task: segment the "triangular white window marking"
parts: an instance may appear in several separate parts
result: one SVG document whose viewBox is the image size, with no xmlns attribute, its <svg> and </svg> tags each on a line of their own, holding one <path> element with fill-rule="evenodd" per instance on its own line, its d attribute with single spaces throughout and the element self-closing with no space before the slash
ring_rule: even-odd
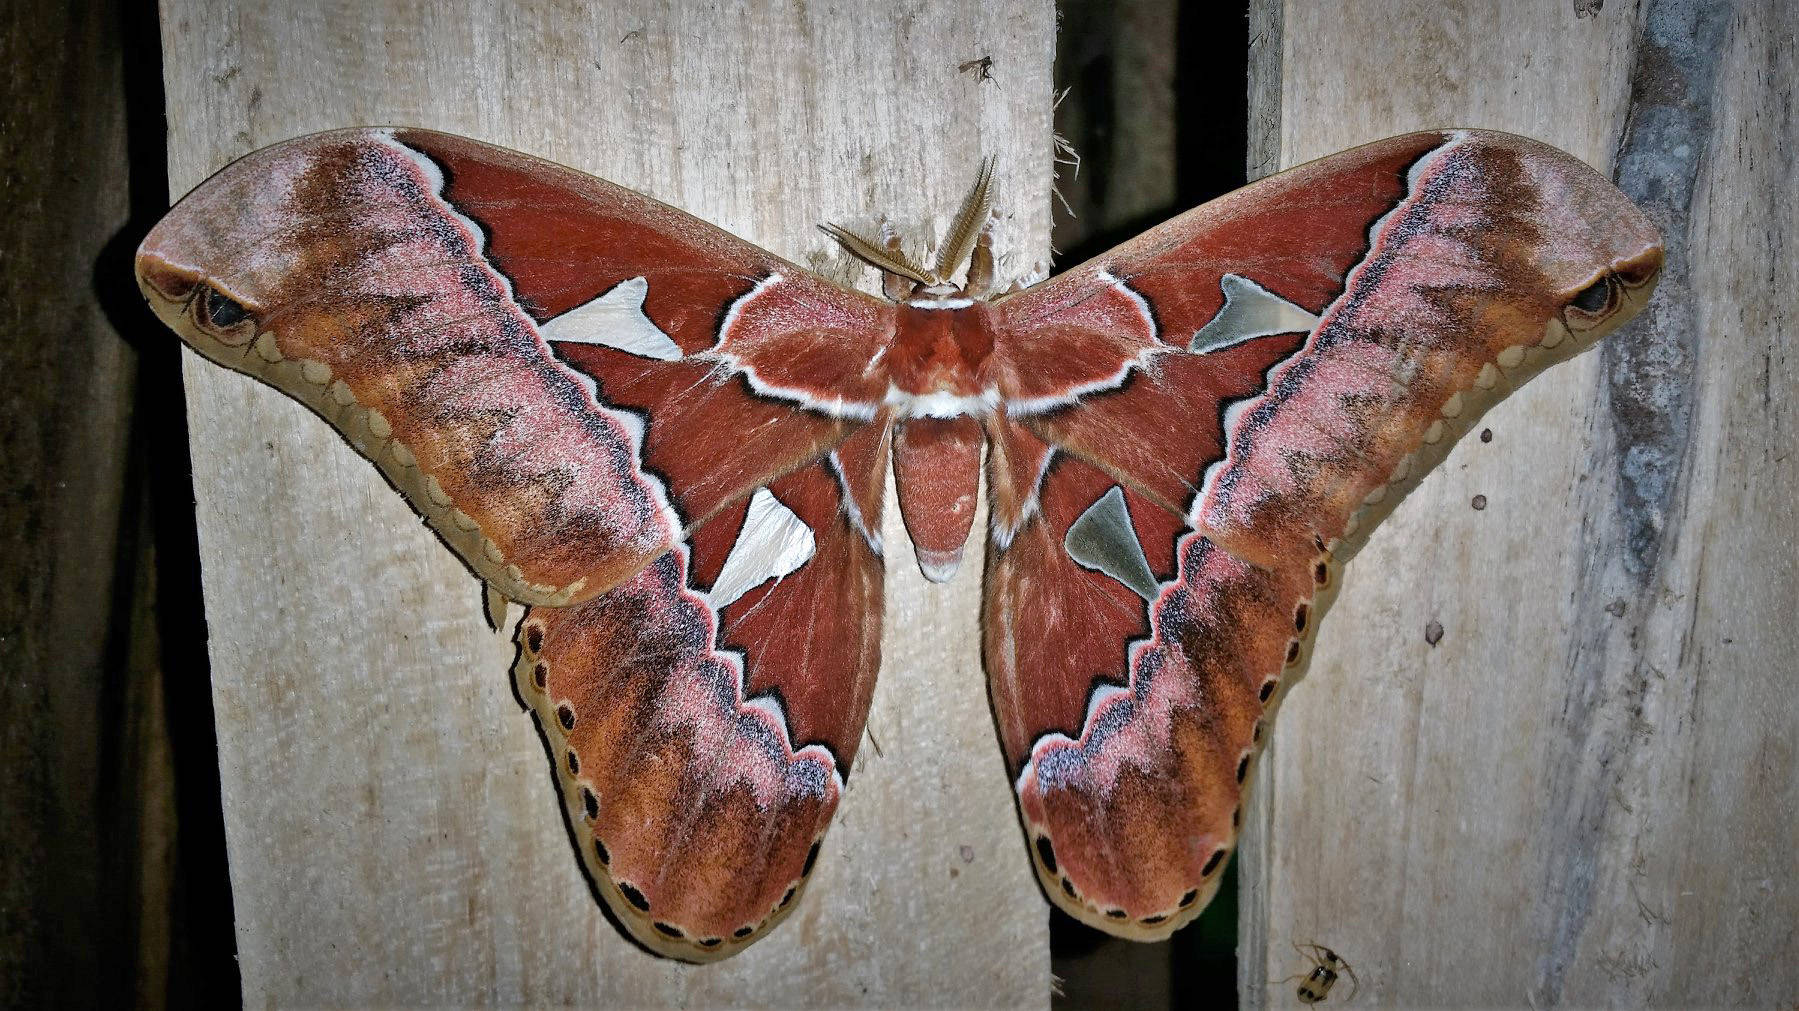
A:
<svg viewBox="0 0 1799 1011">
<path fill-rule="evenodd" d="M 648 291 L 647 279 L 639 276 L 621 282 L 597 298 L 574 308 L 540 325 L 539 331 L 546 340 L 604 345 L 638 356 L 672 362 L 684 356 L 679 346 L 643 313 L 643 303 Z"/>
<path fill-rule="evenodd" d="M 1071 559 L 1083 567 L 1101 572 L 1117 580 L 1147 601 L 1155 597 L 1158 585 L 1132 524 L 1121 487 L 1114 485 L 1082 513 L 1069 527 L 1064 538 L 1064 547 Z"/>
<path fill-rule="evenodd" d="M 1308 333 L 1317 325 L 1319 318 L 1297 305 L 1268 291 L 1250 279 L 1234 274 L 1224 274 L 1219 284 L 1226 300 L 1216 315 L 1195 334 L 1188 347 L 1189 352 L 1200 354 L 1223 349 L 1250 339 L 1284 333 Z"/>
<path fill-rule="evenodd" d="M 738 536 L 708 594 L 712 607 L 721 610 L 757 586 L 771 579 L 778 580 L 797 570 L 814 556 L 816 544 L 812 529 L 764 487 L 753 494 Z"/>
</svg>

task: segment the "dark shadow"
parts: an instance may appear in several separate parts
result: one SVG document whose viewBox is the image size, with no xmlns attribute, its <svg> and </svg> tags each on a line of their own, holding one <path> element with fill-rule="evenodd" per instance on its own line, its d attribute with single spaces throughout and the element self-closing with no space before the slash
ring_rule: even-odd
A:
<svg viewBox="0 0 1799 1011">
<path fill-rule="evenodd" d="M 143 303 L 132 274 L 132 257 L 145 232 L 168 210 L 167 137 L 158 15 L 155 5 L 124 3 L 117 14 L 122 51 L 129 181 L 129 219 L 98 256 L 91 279 L 95 296 L 114 329 L 138 354 L 138 373 L 121 529 L 113 643 L 109 641 L 109 670 L 127 669 L 134 614 L 139 615 L 137 634 L 155 637 L 167 741 L 172 761 L 174 805 L 173 874 L 167 938 L 167 993 L 139 998 L 172 1006 L 228 1007 L 241 1004 L 241 986 L 222 812 L 216 738 L 200 574 L 179 344 Z M 132 953 L 157 939 L 133 938 Z M 116 748 L 122 735 L 113 732 L 105 738 Z M 121 857 L 122 862 L 142 859 L 135 853 Z M 131 808 L 130 798 L 121 798 L 120 809 Z"/>
<path fill-rule="evenodd" d="M 1246 1 L 1227 5 L 1182 2 L 1177 33 L 1176 108 L 1177 202 L 1179 209 L 1194 207 L 1247 184 L 1248 118 L 1249 5 Z M 1218 891 L 1200 918 L 1170 938 L 1170 1007 L 1235 1006 L 1237 1002 L 1236 962 L 1238 915 L 1238 861 L 1230 859 Z"/>
<path fill-rule="evenodd" d="M 1058 270 L 1084 262 L 1187 210 L 1236 189 L 1247 183 L 1248 125 L 1248 3 L 1204 4 L 1183 1 L 1178 5 L 1174 65 L 1175 200 L 1172 204 L 1084 235 L 1058 252 Z M 1061 981 L 1062 995 L 1053 1002 L 1057 1008 L 1236 1005 L 1237 875 L 1234 859 L 1224 874 L 1219 891 L 1200 918 L 1161 944 L 1145 945 L 1110 937 L 1056 911 L 1050 914 L 1052 970 Z M 1080 136 L 1068 138 L 1082 154 L 1086 193 L 1101 205 L 1109 189 L 1103 167 L 1112 160 L 1113 118 L 1134 108 L 1140 97 L 1121 91 L 1112 61 L 1106 6 L 1064 0 L 1056 76 L 1058 87 L 1073 88 L 1064 101 L 1077 104 Z"/>
</svg>

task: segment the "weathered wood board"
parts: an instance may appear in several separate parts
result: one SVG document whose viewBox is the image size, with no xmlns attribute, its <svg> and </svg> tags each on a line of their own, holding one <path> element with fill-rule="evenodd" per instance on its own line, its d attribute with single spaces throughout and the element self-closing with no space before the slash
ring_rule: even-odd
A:
<svg viewBox="0 0 1799 1011">
<path fill-rule="evenodd" d="M 541 743 L 509 687 L 510 643 L 483 630 L 478 585 L 373 471 L 319 421 L 272 391 L 189 357 L 187 382 L 225 808 L 246 1004 L 606 1003 L 621 1006 L 1039 1006 L 1048 1002 L 1047 909 L 1032 879 L 993 734 L 977 652 L 979 566 L 930 591 L 908 560 L 890 566 L 886 662 L 865 746 L 804 906 L 769 939 L 724 964 L 696 969 L 645 955 L 605 921 L 570 851 Z M 801 263 L 866 282 L 813 226 L 822 219 L 946 224 L 981 155 L 1001 156 L 1006 245 L 1026 264 L 1047 257 L 1053 9 L 1041 2 L 848 7 L 683 3 L 465 5 L 440 1 L 289 4 L 268 0 L 169 0 L 163 10 L 172 187 L 180 194 L 234 157 L 286 137 L 343 125 L 401 123 L 450 130 L 558 160 L 657 196 Z M 989 54 L 1003 88 L 956 68 Z M 904 542 L 890 507 L 888 543 Z"/>
<path fill-rule="evenodd" d="M 1794 10 L 1789 2 L 1592 4 L 1258 4 L 1254 13 L 1253 167 L 1286 166 L 1356 143 L 1420 127 L 1460 125 L 1508 129 L 1548 140 L 1617 175 L 1668 230 L 1670 267 L 1650 311 L 1595 352 L 1536 381 L 1488 416 L 1491 443 L 1469 437 L 1361 553 L 1321 634 L 1310 676 L 1286 706 L 1258 780 L 1244 867 L 1242 995 L 1249 1006 L 1294 1003 L 1294 984 L 1267 984 L 1308 967 L 1290 943 L 1326 944 L 1352 962 L 1367 1006 L 1787 1006 L 1799 989 L 1799 881 L 1793 857 L 1799 814 L 1799 703 L 1793 691 L 1799 645 L 1798 455 L 1794 450 L 1799 369 L 1791 322 L 1798 313 Z M 1424 635 L 1433 620 L 1444 632 L 1434 649 Z"/>
</svg>

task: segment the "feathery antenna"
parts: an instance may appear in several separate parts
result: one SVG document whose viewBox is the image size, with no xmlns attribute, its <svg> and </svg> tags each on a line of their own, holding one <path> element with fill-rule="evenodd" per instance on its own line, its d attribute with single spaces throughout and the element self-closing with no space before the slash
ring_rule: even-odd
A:
<svg viewBox="0 0 1799 1011">
<path fill-rule="evenodd" d="M 909 279 L 926 286 L 941 284 L 941 279 L 907 257 L 897 249 L 890 249 L 838 225 L 827 223 L 819 225 L 820 229 L 830 236 L 854 256 L 877 268 Z"/>
<path fill-rule="evenodd" d="M 940 251 L 935 272 L 944 279 L 953 276 L 972 252 L 977 238 L 986 222 L 991 205 L 991 181 L 996 159 L 989 158 L 983 162 L 979 177 L 958 211 L 948 237 Z"/>
</svg>

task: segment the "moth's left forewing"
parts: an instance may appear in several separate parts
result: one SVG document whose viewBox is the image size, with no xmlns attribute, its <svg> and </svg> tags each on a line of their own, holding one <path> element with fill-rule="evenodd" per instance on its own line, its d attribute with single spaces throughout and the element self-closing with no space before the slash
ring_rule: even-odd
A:
<svg viewBox="0 0 1799 1011">
<path fill-rule="evenodd" d="M 515 299 L 534 320 L 556 358 L 593 386 L 595 397 L 644 421 L 643 461 L 666 485 L 672 504 L 689 530 L 773 477 L 816 460 L 872 416 L 885 390 L 884 375 L 867 367 L 891 333 L 891 307 L 858 292 L 843 289 L 678 209 L 561 166 L 446 134 L 404 129 L 395 137 L 443 169 L 445 199 L 485 231 L 485 257 L 511 282 Z"/>
<path fill-rule="evenodd" d="M 1051 898 L 1081 920 L 1127 937 L 1158 938 L 1199 913 L 1235 840 L 1243 786 L 1280 694 L 1299 677 L 1345 560 L 1485 409 L 1547 365 L 1575 354 L 1641 308 L 1661 266 L 1657 233 L 1613 186 L 1569 156 L 1518 137 L 1461 130 L 1395 138 L 1303 166 L 1198 209 L 1060 278 L 997 303 L 996 352 L 1009 419 L 990 428 L 995 527 L 989 550 L 986 653 L 996 710 L 1037 872 Z"/>
<path fill-rule="evenodd" d="M 1504 134 L 1459 130 L 1408 168 L 1406 197 L 1371 226 L 1368 252 L 1345 279 L 1345 290 L 1325 311 L 1302 351 L 1269 371 L 1269 393 L 1246 404 L 1230 424 L 1228 453 L 1211 469 L 1193 511 L 1198 526 L 1230 551 L 1261 565 L 1279 564 L 1302 546 L 1322 540 L 1338 563 L 1352 557 L 1379 523 L 1490 407 L 1547 367 L 1587 349 L 1642 308 L 1659 275 L 1663 249 L 1656 229 L 1616 188 L 1578 160 L 1543 144 Z"/>
<path fill-rule="evenodd" d="M 621 187 L 536 158 L 429 130 L 342 130 L 300 138 L 247 155 L 195 189 L 146 237 L 135 262 L 140 286 L 153 309 L 195 349 L 221 364 L 263 380 L 317 411 L 378 467 L 473 570 L 511 599 L 534 604 L 578 603 L 626 579 L 715 513 L 773 478 L 817 459 L 871 417 L 885 387 L 884 376 L 867 368 L 892 334 L 892 307 L 818 278 L 703 221 Z M 815 366 L 796 380 L 796 361 Z"/>
</svg>

